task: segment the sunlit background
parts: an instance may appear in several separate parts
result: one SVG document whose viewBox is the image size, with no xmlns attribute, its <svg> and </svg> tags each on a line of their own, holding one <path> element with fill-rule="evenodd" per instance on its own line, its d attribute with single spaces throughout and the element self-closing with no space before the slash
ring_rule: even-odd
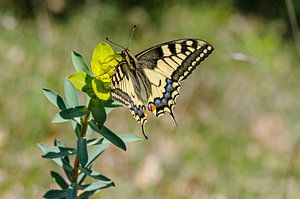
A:
<svg viewBox="0 0 300 199">
<path fill-rule="evenodd" d="M 94 0 L 42 0 L 20 1 L 0 0 L 0 194 L 2 199 L 41 198 L 49 188 L 57 188 L 50 176 L 50 170 L 60 170 L 53 162 L 41 158 L 41 153 L 36 143 L 52 144 L 54 138 L 59 138 L 69 145 L 74 145 L 75 137 L 68 124 L 51 124 L 51 120 L 56 110 L 43 95 L 41 89 L 46 86 L 63 94 L 63 83 L 66 77 L 74 72 L 70 57 L 72 49 L 82 53 L 89 64 L 95 46 L 107 37 L 115 42 L 127 46 L 132 26 L 138 25 L 130 46 L 131 52 L 137 53 L 153 45 L 173 39 L 190 37 L 203 39 L 210 42 L 215 48 L 214 52 L 183 84 L 175 111 L 178 127 L 175 126 L 170 116 L 166 115 L 158 119 L 151 117 L 146 127 L 150 140 L 129 144 L 127 153 L 111 146 L 97 161 L 96 170 L 112 178 L 116 184 L 115 188 L 104 189 L 92 198 L 151 199 L 155 198 L 178 199 L 239 199 L 243 198 L 282 199 L 300 199 L 300 148 L 298 143 L 300 134 L 300 58 L 300 45 L 299 32 L 296 19 L 300 20 L 300 2 L 289 0 L 226 0 L 204 1 L 190 0 L 185 1 L 137 0 L 98 1 Z M 136 124 L 127 108 L 114 110 L 108 117 L 107 125 L 116 132 L 123 132 L 141 135 L 140 126 Z"/>
</svg>

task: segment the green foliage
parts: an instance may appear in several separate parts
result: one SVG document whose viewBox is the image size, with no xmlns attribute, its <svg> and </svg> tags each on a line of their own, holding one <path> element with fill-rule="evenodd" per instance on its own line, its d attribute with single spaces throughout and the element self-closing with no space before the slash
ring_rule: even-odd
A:
<svg viewBox="0 0 300 199">
<path fill-rule="evenodd" d="M 85 61 L 82 56 L 83 55 L 81 55 L 77 52 L 76 51 L 72 51 L 71 58 L 72 56 L 72 62 L 74 67 L 76 71 L 81 72 L 85 72 L 83 73 L 89 74 L 90 72 L 88 67 Z"/>
<path fill-rule="evenodd" d="M 96 120 L 92 120 L 89 122 L 89 126 L 96 132 L 100 134 L 112 143 L 118 147 L 124 150 L 126 150 L 126 148 L 125 144 L 122 140 L 121 138 L 120 138 L 110 130 L 107 127 L 103 126 L 100 129 L 99 127 L 95 121 Z"/>
<path fill-rule="evenodd" d="M 114 102 L 110 99 L 110 91 L 106 84 L 110 84 L 111 69 L 113 69 L 117 63 L 118 55 L 114 53 L 108 44 L 102 43 L 97 46 L 94 53 L 92 61 L 92 70 L 97 77 L 91 77 L 86 63 L 81 55 L 78 52 L 72 51 L 72 59 L 76 72 L 64 81 L 64 87 L 65 99 L 50 89 L 42 89 L 45 95 L 51 103 L 55 105 L 59 110 L 52 120 L 53 123 L 71 122 L 77 139 L 75 148 L 67 147 L 58 139 L 54 139 L 54 146 L 50 146 L 43 144 L 38 144 L 42 152 L 42 157 L 53 160 L 56 164 L 60 166 L 68 180 L 67 182 L 58 172 L 51 171 L 51 176 L 61 189 L 52 189 L 45 193 L 44 198 L 86 199 L 102 189 L 115 186 L 115 183 L 109 178 L 93 170 L 93 162 L 104 152 L 106 148 L 112 144 L 121 149 L 126 150 L 125 142 L 133 142 L 142 140 L 143 139 L 135 135 L 123 134 L 117 135 L 104 126 L 108 113 L 121 105 Z M 82 105 L 79 103 L 78 96 L 76 89 L 82 91 L 89 96 L 88 101 L 88 105 Z M 94 131 L 100 137 L 92 138 L 86 135 L 88 131 Z M 87 177 L 91 178 L 94 182 L 84 183 Z M 69 161 L 74 156 L 74 165 Z"/>
</svg>

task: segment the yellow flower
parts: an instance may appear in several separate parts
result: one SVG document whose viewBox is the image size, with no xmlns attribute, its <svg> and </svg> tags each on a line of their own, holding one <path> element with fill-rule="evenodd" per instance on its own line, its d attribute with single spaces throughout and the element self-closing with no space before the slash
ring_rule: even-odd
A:
<svg viewBox="0 0 300 199">
<path fill-rule="evenodd" d="M 121 54 L 114 52 L 112 48 L 106 43 L 99 43 L 94 50 L 91 62 L 91 67 L 94 77 L 92 77 L 84 72 L 80 71 L 76 72 L 69 77 L 69 79 L 77 89 L 87 93 L 90 96 L 96 96 L 100 99 L 107 100 L 111 98 L 110 87 L 111 77 L 117 65 L 122 59 Z"/>
</svg>

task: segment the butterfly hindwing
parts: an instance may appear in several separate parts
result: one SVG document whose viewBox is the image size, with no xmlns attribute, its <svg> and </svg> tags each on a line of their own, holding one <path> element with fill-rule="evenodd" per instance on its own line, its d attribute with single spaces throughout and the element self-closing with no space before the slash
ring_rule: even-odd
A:
<svg viewBox="0 0 300 199">
<path fill-rule="evenodd" d="M 130 76 L 129 70 L 126 70 L 126 69 L 122 63 L 117 66 L 117 67 L 113 75 L 112 74 L 111 90 L 111 94 L 113 99 L 120 102 L 121 103 L 129 108 L 133 117 L 140 123 L 143 124 L 146 122 L 145 109 L 144 103 L 139 98 L 136 91 L 134 83 L 134 78 Z"/>
</svg>

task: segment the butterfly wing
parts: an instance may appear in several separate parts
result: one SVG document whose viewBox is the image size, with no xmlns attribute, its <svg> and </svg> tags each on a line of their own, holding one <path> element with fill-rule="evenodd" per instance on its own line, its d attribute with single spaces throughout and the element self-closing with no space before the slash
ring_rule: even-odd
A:
<svg viewBox="0 0 300 199">
<path fill-rule="evenodd" d="M 204 41 L 195 39 L 180 39 L 161 44 L 148 49 L 136 55 L 140 67 L 142 67 L 146 77 L 148 78 L 151 84 L 150 92 L 148 99 L 148 109 L 154 113 L 156 117 L 158 117 L 166 112 L 169 112 L 174 120 L 175 121 L 173 114 L 173 108 L 179 95 L 180 83 L 189 76 L 196 67 L 207 57 L 212 53 L 213 47 L 208 43 Z"/>
<path fill-rule="evenodd" d="M 138 83 L 128 68 L 128 67 L 125 62 L 120 62 L 122 63 L 119 63 L 114 72 L 112 76 L 111 87 L 111 94 L 113 99 L 121 103 L 125 106 L 129 108 L 132 115 L 136 120 L 139 123 L 141 123 L 144 136 L 147 138 L 147 136 L 144 130 L 144 123 L 147 121 L 146 116 L 146 109 L 143 101 L 139 95 L 139 92 L 137 91 L 136 84 Z"/>
<path fill-rule="evenodd" d="M 154 113 L 157 118 L 167 112 L 169 112 L 174 120 L 175 121 L 173 114 L 173 108 L 179 95 L 180 83 L 189 76 L 196 67 L 213 51 L 213 47 L 205 41 L 194 39 L 180 39 L 161 44 L 148 49 L 138 54 L 134 57 L 129 54 L 128 50 L 124 50 L 123 62 L 122 60 L 116 68 L 112 76 L 111 89 L 112 98 L 117 101 L 130 108 L 131 113 L 138 123 L 141 123 L 144 136 L 147 138 L 144 128 L 144 124 L 146 121 L 146 113 L 145 102 L 148 102 L 148 109 Z"/>
</svg>

